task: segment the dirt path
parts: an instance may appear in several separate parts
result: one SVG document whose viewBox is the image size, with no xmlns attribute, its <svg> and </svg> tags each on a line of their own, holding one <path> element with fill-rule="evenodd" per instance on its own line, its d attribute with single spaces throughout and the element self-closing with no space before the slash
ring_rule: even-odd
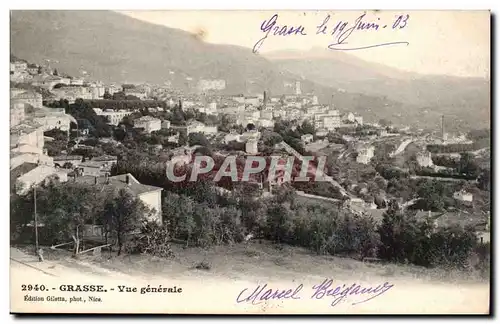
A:
<svg viewBox="0 0 500 324">
<path fill-rule="evenodd" d="M 118 271 L 94 262 L 80 261 L 71 262 L 51 261 L 40 263 L 18 250 L 11 255 L 11 311 L 16 312 L 95 312 L 128 313 L 132 312 L 151 313 L 289 313 L 339 314 L 352 313 L 376 314 L 413 313 L 435 314 L 458 313 L 489 313 L 489 283 L 471 282 L 450 282 L 444 283 L 430 282 L 405 276 L 384 276 L 371 273 L 363 275 L 359 272 L 367 269 L 343 269 L 338 264 L 325 272 L 325 265 L 318 262 L 318 269 L 306 272 L 297 264 L 291 263 L 284 257 L 281 265 L 263 260 L 243 263 L 230 255 L 219 257 L 227 263 L 217 265 L 209 271 L 182 268 L 180 260 L 173 263 L 170 267 L 154 273 L 136 272 L 129 269 Z M 107 292 L 62 292 L 60 286 L 69 284 L 76 285 L 81 284 L 103 285 Z M 292 298 L 259 300 L 267 289 L 297 292 Z M 141 293 L 141 288 L 156 287 L 182 288 L 182 293 L 148 292 Z M 48 291 L 21 291 L 23 284 L 43 284 Z M 332 279 L 329 289 L 332 296 L 321 296 L 320 284 L 327 285 L 326 278 Z M 357 293 L 347 293 L 342 299 L 339 293 L 354 284 L 360 286 Z M 25 301 L 26 295 L 44 297 L 45 301 L 33 302 Z M 119 286 L 137 287 L 138 292 L 119 292 Z M 378 287 L 378 292 L 361 294 L 359 290 Z M 64 297 L 66 301 L 48 301 L 49 296 Z M 255 299 L 251 296 L 257 287 L 263 290 Z M 101 298 L 101 302 L 89 300 L 92 295 Z M 204 254 L 203 259 L 215 260 Z M 338 304 L 331 306 L 337 298 Z M 255 255 L 246 258 L 256 259 Z M 334 293 L 336 286 L 341 287 Z M 81 297 L 83 301 L 74 301 Z M 315 264 L 308 264 L 312 269 Z M 243 270 L 238 274 L 237 269 Z"/>
</svg>

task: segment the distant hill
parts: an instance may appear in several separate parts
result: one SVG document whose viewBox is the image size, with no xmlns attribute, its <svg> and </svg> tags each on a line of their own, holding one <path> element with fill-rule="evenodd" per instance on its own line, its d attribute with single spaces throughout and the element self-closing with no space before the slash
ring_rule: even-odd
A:
<svg viewBox="0 0 500 324">
<path fill-rule="evenodd" d="M 401 102 L 403 115 L 407 113 L 407 109 L 402 107 L 412 106 L 422 114 L 431 116 L 443 114 L 448 115 L 458 128 L 465 127 L 489 127 L 490 113 L 490 84 L 489 80 L 478 78 L 468 78 L 434 75 L 423 75 L 399 70 L 380 64 L 365 61 L 345 52 L 337 51 L 331 51 L 319 48 L 315 48 L 309 51 L 283 51 L 267 53 L 265 56 L 286 71 L 327 86 L 353 93 L 362 93 L 372 96 L 381 96 L 390 100 Z"/>
<path fill-rule="evenodd" d="M 11 54 L 33 63 L 43 64 L 45 59 L 50 59 L 58 70 L 76 77 L 84 70 L 94 79 L 110 82 L 126 83 L 145 82 L 160 84 L 170 81 L 174 87 L 184 90 L 196 83 L 200 78 L 226 79 L 227 88 L 223 94 L 257 94 L 267 90 L 273 95 L 293 93 L 293 88 L 284 86 L 300 79 L 303 93 L 314 92 L 322 103 L 334 103 L 342 112 L 353 111 L 361 113 L 366 120 L 377 121 L 382 118 L 389 119 L 396 123 L 411 124 L 416 126 L 437 127 L 440 113 L 449 114 L 469 122 L 474 128 L 485 120 L 485 98 L 484 91 L 473 83 L 467 91 L 460 90 L 460 96 L 447 92 L 439 95 L 449 99 L 444 105 L 438 104 L 440 100 L 423 104 L 414 97 L 420 98 L 421 85 L 415 89 L 416 95 L 410 86 L 405 95 L 395 96 L 394 75 L 401 75 L 400 71 L 356 59 L 342 52 L 342 60 L 320 59 L 306 61 L 293 59 L 289 61 L 271 59 L 253 54 L 251 49 L 236 46 L 205 43 L 192 34 L 184 31 L 148 23 L 118 13 L 107 11 L 11 11 Z M 477 101 L 469 115 L 464 115 L 462 107 L 469 104 Z M 374 78 L 388 83 L 385 88 L 369 84 Z M 428 91 L 432 94 L 433 86 L 429 86 L 422 95 Z M 438 79 L 431 81 L 418 81 L 428 85 Z M 434 89 L 440 89 L 441 85 L 451 83 L 439 83 Z M 430 113 L 423 113 L 426 108 Z"/>
<path fill-rule="evenodd" d="M 227 80 L 227 93 L 248 91 L 261 93 L 266 87 L 277 92 L 284 91 L 283 81 L 295 79 L 288 73 L 284 73 L 267 60 L 252 53 L 249 49 L 227 45 L 214 45 L 203 42 L 188 32 L 156 25 L 137 20 L 118 13 L 106 11 L 12 11 L 11 16 L 11 52 L 17 56 L 40 64 L 45 59 L 58 60 L 57 67 L 72 75 L 79 75 L 81 70 L 85 70 L 94 78 L 109 82 L 140 82 L 161 83 L 171 81 L 178 87 L 183 87 L 190 82 L 187 77 L 194 83 L 200 78 L 222 78 Z"/>
</svg>

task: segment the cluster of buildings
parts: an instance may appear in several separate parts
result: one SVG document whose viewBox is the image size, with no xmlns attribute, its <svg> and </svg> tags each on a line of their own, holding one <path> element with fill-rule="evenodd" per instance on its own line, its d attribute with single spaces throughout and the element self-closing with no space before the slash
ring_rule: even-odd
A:
<svg viewBox="0 0 500 324">
<path fill-rule="evenodd" d="M 111 169 L 117 162 L 117 157 L 105 155 L 86 160 L 82 156 L 74 155 L 48 156 L 45 144 L 53 139 L 44 135 L 44 132 L 55 129 L 65 132 L 69 135 L 71 123 L 77 124 L 75 118 L 65 113 L 64 108 L 44 108 L 42 95 L 36 91 L 17 88 L 11 88 L 10 117 L 10 161 L 11 191 L 19 195 L 25 195 L 35 187 L 54 178 L 61 182 L 72 181 L 97 185 L 102 191 L 111 190 L 128 189 L 152 209 L 151 219 L 162 223 L 161 196 L 162 188 L 142 184 L 130 174 L 110 176 Z M 145 87 L 124 88 L 113 85 L 106 87 L 100 82 L 87 82 L 82 79 L 56 75 L 51 69 L 16 59 L 10 62 L 10 80 L 14 82 L 38 87 L 50 91 L 52 100 L 66 99 L 71 103 L 78 99 L 102 99 L 106 92 L 111 93 L 122 92 L 126 95 L 133 95 L 143 99 L 151 92 Z M 170 123 L 147 116 L 135 121 L 137 127 L 143 128 L 148 132 L 170 127 Z M 132 112 L 124 111 L 103 111 L 95 108 L 96 114 L 107 116 L 110 123 L 115 125 Z M 90 228 L 91 235 L 102 229 L 98 226 Z M 84 231 L 89 232 L 87 227 Z"/>
<path fill-rule="evenodd" d="M 57 74 L 49 68 L 14 59 L 10 64 L 10 79 L 14 82 L 27 84 L 50 91 L 52 100 L 66 99 L 71 103 L 80 98 L 87 100 L 103 99 L 108 95 L 122 93 L 126 96 L 133 96 L 142 100 L 154 98 L 167 101 L 167 107 L 173 107 L 177 102 L 183 110 L 193 110 L 213 116 L 222 114 L 227 115 L 237 124 L 246 128 L 250 124 L 257 126 L 240 133 L 233 131 L 220 135 L 225 145 L 234 142 L 244 144 L 244 154 L 251 155 L 258 154 L 258 145 L 261 135 L 259 128 L 273 128 L 276 118 L 299 122 L 308 121 L 315 126 L 316 134 L 303 134 L 300 139 L 304 145 L 316 144 L 320 147 L 330 146 L 329 140 L 314 141 L 316 137 L 344 128 L 354 128 L 363 125 L 363 117 L 351 112 L 343 114 L 332 104 L 328 105 L 320 104 L 317 95 L 302 92 L 300 80 L 286 85 L 293 94 L 272 96 L 266 91 L 258 95 L 216 95 L 217 91 L 226 90 L 226 81 L 219 79 L 201 79 L 196 83 L 197 94 L 180 94 L 171 89 L 171 84 L 156 86 L 145 84 L 106 85 L 99 83 Z M 10 123 L 10 166 L 13 189 L 17 194 L 26 194 L 32 188 L 51 178 L 57 178 L 60 182 L 71 181 L 98 186 L 102 191 L 125 189 L 129 190 L 153 210 L 152 220 L 162 222 L 161 188 L 142 184 L 131 174 L 110 175 L 113 167 L 117 162 L 117 157 L 105 155 L 86 160 L 78 155 L 48 156 L 44 144 L 51 139 L 43 135 L 47 130 L 58 129 L 69 134 L 71 122 L 76 124 L 76 120 L 61 109 L 43 107 L 43 96 L 36 91 L 11 88 Z M 150 116 L 143 116 L 133 121 L 134 128 L 141 129 L 147 133 L 173 128 L 170 121 Z M 213 136 L 219 133 L 218 127 L 191 120 L 184 126 L 174 126 L 180 131 L 183 127 L 187 135 L 197 133 Z M 357 163 L 368 164 L 376 152 L 373 142 L 360 142 L 355 147 Z M 97 115 L 106 117 L 110 125 L 117 125 L 134 111 L 127 110 L 107 110 L 93 108 Z M 180 148 L 182 152 L 175 153 L 169 163 L 176 165 L 190 163 L 194 151 L 188 152 L 188 148 Z M 430 152 L 424 150 L 416 155 L 417 163 L 422 167 L 435 167 Z M 364 211 L 376 208 L 372 202 L 369 206 L 359 198 L 351 197 L 348 203 L 351 210 L 357 209 Z M 468 191 L 458 191 L 453 196 L 456 200 L 470 204 L 474 198 Z M 465 138 L 449 140 L 444 130 L 444 120 L 442 120 L 442 143 L 465 142 Z M 178 142 L 180 133 L 169 136 L 169 142 Z M 381 127 L 380 137 L 394 136 Z M 354 138 L 344 135 L 343 140 L 358 142 Z M 163 111 L 162 107 L 148 109 L 153 112 Z M 282 177 L 275 180 L 278 185 L 284 182 Z M 92 235 L 97 234 L 92 226 Z"/>
<path fill-rule="evenodd" d="M 10 167 L 12 183 L 11 182 L 12 190 L 19 194 L 24 194 L 28 192 L 32 186 L 39 184 L 49 177 L 55 177 L 64 182 L 67 178 L 66 173 L 60 171 L 54 166 L 52 157 L 48 156 L 44 147 L 46 139 L 44 135 L 47 123 L 52 123 L 55 119 L 57 124 L 61 123 L 62 127 L 69 127 L 71 117 L 59 115 L 55 116 L 45 112 L 41 115 L 26 114 L 24 105 L 20 103 L 15 103 L 11 105 L 11 116 L 10 135 Z"/>
<path fill-rule="evenodd" d="M 214 91 L 220 91 L 225 89 L 226 87 L 226 81 L 221 79 L 202 79 L 198 81 L 197 88 L 199 92 Z"/>
<path fill-rule="evenodd" d="M 52 157 L 48 156 L 45 147 L 45 142 L 51 139 L 44 136 L 44 132 L 53 129 L 58 129 L 65 132 L 69 131 L 71 122 L 76 123 L 76 120 L 72 116 L 65 113 L 63 109 L 55 109 L 43 107 L 41 99 L 41 95 L 33 91 L 28 91 L 12 88 L 11 92 L 10 115 L 10 168 L 14 181 L 12 189 L 21 194 L 33 186 L 39 184 L 47 178 L 53 176 L 65 181 L 67 175 L 56 168 Z"/>
</svg>

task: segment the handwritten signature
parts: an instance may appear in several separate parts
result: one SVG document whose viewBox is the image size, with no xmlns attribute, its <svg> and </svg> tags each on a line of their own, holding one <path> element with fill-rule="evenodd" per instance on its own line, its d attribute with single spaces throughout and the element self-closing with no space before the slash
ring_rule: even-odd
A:
<svg viewBox="0 0 500 324">
<path fill-rule="evenodd" d="M 379 18 L 375 21 L 366 21 L 366 13 L 363 13 L 352 23 L 340 20 L 330 25 L 331 16 L 328 14 L 316 28 L 316 35 L 327 35 L 333 37 L 334 42 L 329 44 L 328 48 L 332 50 L 356 50 L 393 45 L 409 45 L 408 41 L 399 41 L 380 43 L 354 47 L 347 47 L 347 40 L 357 31 L 374 31 L 403 29 L 407 27 L 410 16 L 407 14 L 397 15 L 391 25 L 381 23 Z M 307 36 L 306 27 L 301 25 L 296 26 L 278 25 L 278 14 L 274 14 L 271 18 L 262 22 L 260 29 L 265 35 L 256 42 L 253 48 L 253 52 L 257 53 L 258 51 L 269 36 Z"/>
<path fill-rule="evenodd" d="M 386 282 L 375 287 L 364 287 L 355 283 L 349 286 L 345 284 L 339 285 L 333 288 L 333 279 L 325 279 L 322 283 L 312 286 L 309 298 L 318 300 L 327 297 L 334 297 L 331 306 L 335 306 L 341 302 L 352 298 L 361 297 L 356 302 L 352 302 L 352 306 L 369 301 L 385 293 L 395 285 Z M 236 303 L 249 303 L 256 305 L 269 300 L 276 300 L 293 299 L 298 300 L 302 298 L 300 293 L 304 287 L 303 283 L 296 287 L 284 290 L 268 288 L 267 284 L 259 285 L 248 295 L 248 288 L 243 289 L 236 298 Z"/>
</svg>

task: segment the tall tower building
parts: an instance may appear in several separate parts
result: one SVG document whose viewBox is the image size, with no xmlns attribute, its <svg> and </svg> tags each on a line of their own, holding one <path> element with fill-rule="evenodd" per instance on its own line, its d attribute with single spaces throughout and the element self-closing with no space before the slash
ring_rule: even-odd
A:
<svg viewBox="0 0 500 324">
<path fill-rule="evenodd" d="M 442 115 L 441 118 L 441 132 L 442 140 L 445 141 L 446 141 L 447 137 L 445 132 L 444 115 Z"/>
<path fill-rule="evenodd" d="M 297 95 L 301 95 L 302 91 L 301 93 L 301 85 L 300 81 L 296 81 L 295 86 L 295 94 Z"/>
</svg>

